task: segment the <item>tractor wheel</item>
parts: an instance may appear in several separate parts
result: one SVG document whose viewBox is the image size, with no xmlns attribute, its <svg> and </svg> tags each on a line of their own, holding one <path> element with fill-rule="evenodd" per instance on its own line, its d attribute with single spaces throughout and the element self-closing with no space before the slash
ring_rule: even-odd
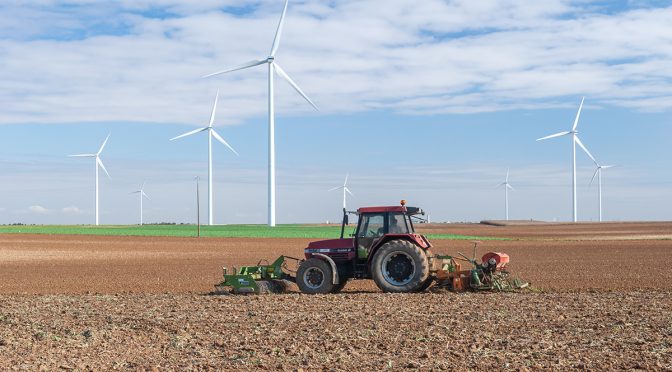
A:
<svg viewBox="0 0 672 372">
<path fill-rule="evenodd" d="M 302 293 L 311 294 L 326 294 L 332 292 L 334 285 L 332 282 L 332 277 L 333 275 L 331 266 L 323 260 L 316 258 L 311 258 L 301 263 L 297 271 L 296 283 Z"/>
<path fill-rule="evenodd" d="M 341 279 L 339 284 L 334 285 L 333 289 L 332 289 L 331 293 L 340 293 L 347 283 L 348 280 L 346 279 Z"/>
<path fill-rule="evenodd" d="M 406 240 L 393 240 L 384 244 L 376 253 L 373 259 L 371 270 L 373 278 L 379 288 L 385 292 L 401 292 L 405 293 L 418 291 L 428 281 L 429 273 L 429 267 L 428 258 L 424 251 L 416 245 Z"/>
</svg>

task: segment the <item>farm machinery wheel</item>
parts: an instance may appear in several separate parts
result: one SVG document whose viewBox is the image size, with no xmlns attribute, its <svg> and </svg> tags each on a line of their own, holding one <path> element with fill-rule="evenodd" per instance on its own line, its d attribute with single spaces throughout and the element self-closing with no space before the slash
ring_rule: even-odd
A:
<svg viewBox="0 0 672 372">
<path fill-rule="evenodd" d="M 333 274 L 331 266 L 323 260 L 316 258 L 311 258 L 302 262 L 297 270 L 296 283 L 302 293 L 311 294 L 324 294 L 331 293 L 335 286 L 332 282 L 332 278 Z"/>
<path fill-rule="evenodd" d="M 263 280 L 259 281 L 256 281 L 257 287 L 258 285 L 259 290 L 258 294 L 271 294 L 269 293 L 278 294 L 285 293 L 287 290 L 287 285 L 283 282 L 279 280 Z"/>
<path fill-rule="evenodd" d="M 429 261 L 427 255 L 420 247 L 405 240 L 391 240 L 383 245 L 374 256 L 371 269 L 373 278 L 378 287 L 385 292 L 400 292 L 405 293 L 418 291 L 428 282 L 429 274 Z"/>
</svg>

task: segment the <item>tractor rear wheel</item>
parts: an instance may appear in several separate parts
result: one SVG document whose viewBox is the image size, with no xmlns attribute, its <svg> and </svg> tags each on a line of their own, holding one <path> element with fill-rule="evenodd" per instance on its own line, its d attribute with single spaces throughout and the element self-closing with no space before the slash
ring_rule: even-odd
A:
<svg viewBox="0 0 672 372">
<path fill-rule="evenodd" d="M 331 292 L 334 288 L 332 281 L 333 274 L 331 266 L 323 260 L 316 258 L 311 258 L 302 262 L 297 270 L 296 283 L 302 293 L 311 294 L 326 294 Z"/>
<path fill-rule="evenodd" d="M 401 292 L 405 293 L 419 291 L 427 281 L 429 276 L 429 265 L 428 258 L 424 251 L 418 246 L 406 240 L 391 240 L 383 245 L 376 253 L 373 259 L 371 270 L 373 278 L 379 288 L 385 292 Z"/>
</svg>

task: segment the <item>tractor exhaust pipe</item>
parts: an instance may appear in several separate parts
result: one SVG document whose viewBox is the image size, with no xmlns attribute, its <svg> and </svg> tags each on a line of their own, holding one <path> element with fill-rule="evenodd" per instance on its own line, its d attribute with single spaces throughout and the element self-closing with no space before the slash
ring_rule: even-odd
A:
<svg viewBox="0 0 672 372">
<path fill-rule="evenodd" d="M 344 234 L 345 226 L 348 225 L 348 214 L 345 208 L 343 208 L 343 215 L 341 231 L 341 239 L 345 238 L 344 237 Z"/>
</svg>

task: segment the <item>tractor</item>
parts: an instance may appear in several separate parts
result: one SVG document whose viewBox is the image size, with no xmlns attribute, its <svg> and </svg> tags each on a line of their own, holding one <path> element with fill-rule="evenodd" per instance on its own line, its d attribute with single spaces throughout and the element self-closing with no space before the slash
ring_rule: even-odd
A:
<svg viewBox="0 0 672 372">
<path fill-rule="evenodd" d="M 344 237 L 345 226 L 348 221 L 348 212 L 344 211 L 344 215 L 340 239 L 324 240 L 310 243 L 305 250 L 305 260 L 300 263 L 296 275 L 296 284 L 303 293 L 316 294 L 336 293 L 342 290 L 350 279 L 373 279 L 378 287 L 385 292 L 417 292 L 426 289 L 431 283 L 430 270 L 432 263 L 431 245 L 427 238 L 415 233 L 412 217 L 424 214 L 420 208 L 405 206 L 403 200 L 400 206 L 368 207 L 358 209 L 355 213 L 359 216 L 357 227 L 352 237 Z"/>
<path fill-rule="evenodd" d="M 503 291 L 523 288 L 529 285 L 517 279 L 511 281 L 506 266 L 510 258 L 506 253 L 490 252 L 483 256 L 481 264 L 475 260 L 476 245 L 474 248 L 474 258 L 469 258 L 460 253 L 460 257 L 433 255 L 430 249 L 432 245 L 426 237 L 415 232 L 413 219 L 422 220 L 423 211 L 419 208 L 406 206 L 403 200 L 399 206 L 365 207 L 353 212 L 344 211 L 340 238 L 311 242 L 304 251 L 305 259 L 281 256 L 271 264 L 261 265 L 261 261 L 255 266 L 243 266 L 230 273 L 224 268 L 224 281 L 216 285 L 217 293 L 224 293 L 228 287 L 234 293 L 250 293 L 285 292 L 288 282 L 296 284 L 301 292 L 308 294 L 339 293 L 351 279 L 372 279 L 383 292 L 423 292 L 433 284 L 455 291 L 474 290 L 496 290 Z M 345 237 L 345 228 L 348 224 L 349 214 L 355 214 L 359 217 L 356 229 L 349 237 Z M 299 263 L 295 273 L 286 266 L 286 260 L 293 260 Z M 462 270 L 460 260 L 472 265 L 472 269 Z"/>
</svg>

